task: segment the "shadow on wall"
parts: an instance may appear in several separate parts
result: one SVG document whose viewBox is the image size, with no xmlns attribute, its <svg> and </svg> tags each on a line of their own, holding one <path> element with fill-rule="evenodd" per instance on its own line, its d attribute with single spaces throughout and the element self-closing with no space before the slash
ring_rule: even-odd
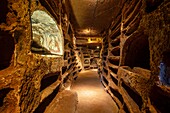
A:
<svg viewBox="0 0 170 113">
<path fill-rule="evenodd" d="M 130 66 L 131 68 L 135 67 L 139 67 L 147 69 L 150 69 L 150 55 L 149 46 L 148 37 L 146 36 L 143 36 L 139 37 L 135 39 L 131 42 L 128 50 L 127 53 L 125 60 L 125 65 Z"/>
<path fill-rule="evenodd" d="M 3 0 L 2 2 L 1 0 L 0 6 L 1 10 L 2 10 L 0 14 L 0 25 L 2 23 L 6 23 L 6 16 L 9 11 L 8 6 L 8 1 L 7 0 Z"/>
<path fill-rule="evenodd" d="M 14 44 L 15 46 L 14 41 L 14 39 L 9 33 L 4 31 L 0 31 L 0 70 L 4 69 L 8 67 L 9 67 L 11 59 L 12 59 L 12 56 L 14 52 Z"/>
<path fill-rule="evenodd" d="M 12 88 L 3 88 L 5 89 L 1 89 L 0 92 L 0 107 L 4 106 L 3 105 L 3 102 L 8 93 L 12 90 L 14 89 Z"/>
<path fill-rule="evenodd" d="M 146 9 L 145 9 L 147 13 L 149 13 L 157 9 L 158 6 L 163 2 L 165 1 L 163 0 L 146 0 L 146 7 L 147 5 Z"/>
<path fill-rule="evenodd" d="M 169 113 L 170 105 L 170 97 L 169 93 L 164 90 L 160 87 L 156 85 L 154 85 L 154 88 L 153 86 L 151 90 L 150 93 L 151 91 L 150 97 L 152 104 L 156 107 L 159 112 L 160 113 Z"/>
</svg>

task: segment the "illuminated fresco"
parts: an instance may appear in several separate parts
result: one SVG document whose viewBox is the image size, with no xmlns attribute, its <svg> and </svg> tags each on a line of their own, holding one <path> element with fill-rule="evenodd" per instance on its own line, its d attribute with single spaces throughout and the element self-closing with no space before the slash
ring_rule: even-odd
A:
<svg viewBox="0 0 170 113">
<path fill-rule="evenodd" d="M 55 21 L 45 12 L 40 10 L 35 10 L 37 11 L 34 11 L 31 17 L 32 27 L 33 40 L 32 44 L 32 48 L 31 48 L 33 52 L 37 53 L 46 54 L 50 54 L 63 55 L 63 37 L 62 30 L 59 29 Z"/>
</svg>

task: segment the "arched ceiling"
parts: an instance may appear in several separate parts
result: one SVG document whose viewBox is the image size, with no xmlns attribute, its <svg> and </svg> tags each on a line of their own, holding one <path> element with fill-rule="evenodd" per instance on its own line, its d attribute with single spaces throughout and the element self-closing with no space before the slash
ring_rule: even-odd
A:
<svg viewBox="0 0 170 113">
<path fill-rule="evenodd" d="M 83 37 L 92 36 L 90 37 L 100 36 L 100 34 L 108 28 L 111 23 L 117 16 L 121 10 L 123 3 L 124 0 L 66 0 L 66 4 L 67 10 L 70 16 L 71 22 L 75 31 L 76 38 L 77 37 Z"/>
</svg>

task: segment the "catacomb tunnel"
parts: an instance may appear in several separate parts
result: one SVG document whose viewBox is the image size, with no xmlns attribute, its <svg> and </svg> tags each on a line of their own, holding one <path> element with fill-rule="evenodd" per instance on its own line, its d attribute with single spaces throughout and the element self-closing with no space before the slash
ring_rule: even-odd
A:
<svg viewBox="0 0 170 113">
<path fill-rule="evenodd" d="M 170 4 L 169 0 L 1 0 L 0 5 L 0 96 L 0 113 L 169 113 L 170 103 L 170 29 L 170 17 L 169 13 L 170 9 Z"/>
</svg>

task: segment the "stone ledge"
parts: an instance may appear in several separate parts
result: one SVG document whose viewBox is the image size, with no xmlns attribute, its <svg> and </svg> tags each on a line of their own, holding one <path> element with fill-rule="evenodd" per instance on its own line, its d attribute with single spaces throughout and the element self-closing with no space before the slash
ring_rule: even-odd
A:
<svg viewBox="0 0 170 113">
<path fill-rule="evenodd" d="M 136 92 L 141 96 L 144 97 L 142 96 L 146 97 L 148 94 L 152 84 L 151 85 L 149 80 L 150 76 L 150 71 L 148 70 L 136 67 L 135 66 L 132 70 L 130 67 L 126 66 L 123 66 L 118 69 L 118 73 L 119 79 L 121 79 L 128 85 Z"/>
</svg>

